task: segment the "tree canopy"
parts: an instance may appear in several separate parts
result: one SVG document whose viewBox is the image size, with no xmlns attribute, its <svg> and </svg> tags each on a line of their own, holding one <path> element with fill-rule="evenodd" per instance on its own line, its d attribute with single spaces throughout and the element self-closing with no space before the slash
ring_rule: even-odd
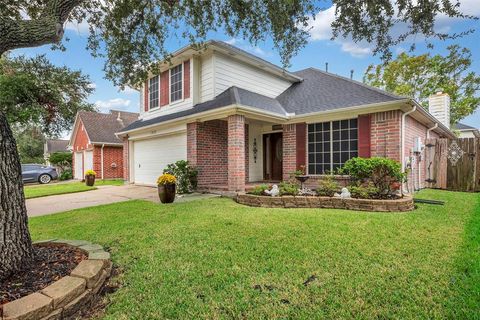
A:
<svg viewBox="0 0 480 320">
<path fill-rule="evenodd" d="M 27 126 L 15 126 L 13 129 L 14 134 L 17 144 L 17 148 L 20 158 L 21 163 L 44 163 L 44 149 L 45 137 L 42 131 L 39 127 L 32 125 Z"/>
<path fill-rule="evenodd" d="M 480 89 L 480 76 L 470 69 L 472 61 L 470 49 L 462 48 L 457 45 L 448 46 L 449 52 L 446 56 L 425 54 L 416 56 L 402 53 L 395 59 L 386 64 L 374 65 L 369 66 L 364 76 L 364 82 L 368 84 L 385 90 L 398 95 L 414 98 L 428 109 L 428 97 L 439 90 L 449 94 L 451 101 L 451 120 L 453 124 L 473 113 L 480 104 L 480 97 L 478 93 Z"/>
<path fill-rule="evenodd" d="M 5 114 L 9 122 L 19 126 L 30 126 L 34 124 L 49 136 L 55 136 L 65 130 L 70 130 L 78 110 L 94 110 L 94 106 L 86 101 L 87 97 L 93 92 L 90 79 L 79 71 L 72 70 L 66 67 L 58 67 L 49 62 L 44 55 L 31 58 L 21 57 L 11 58 L 5 56 L 0 59 L 0 111 Z"/>
<path fill-rule="evenodd" d="M 95 56 L 104 56 L 106 60 L 105 68 L 106 76 L 117 85 L 134 84 L 144 79 L 149 72 L 157 73 L 156 63 L 170 57 L 166 41 L 175 37 L 181 37 L 200 45 L 212 32 L 223 30 L 229 37 L 242 37 L 255 44 L 266 39 L 272 39 L 274 47 L 279 51 L 284 65 L 288 66 L 290 60 L 307 41 L 309 36 L 309 23 L 321 9 L 318 2 L 311 0 L 296 0 L 290 1 L 206 0 L 202 1 L 148 0 L 133 1 L 127 0 L 0 0 L 0 34 L 5 35 L 0 40 L 0 52 L 21 47 L 36 46 L 48 43 L 55 43 L 61 47 L 64 23 L 68 21 L 87 22 L 90 29 L 88 47 Z M 337 15 L 332 25 L 334 37 L 351 37 L 355 42 L 364 40 L 375 44 L 375 53 L 387 58 L 391 56 L 391 46 L 409 39 L 409 35 L 420 35 L 428 39 L 438 39 L 455 38 L 473 30 L 466 30 L 458 34 L 450 34 L 438 31 L 435 27 L 435 21 L 439 16 L 472 19 L 476 18 L 461 13 L 457 0 L 375 0 L 359 0 L 355 1 L 333 0 Z M 402 25 L 404 31 L 392 30 L 395 25 Z"/>
</svg>

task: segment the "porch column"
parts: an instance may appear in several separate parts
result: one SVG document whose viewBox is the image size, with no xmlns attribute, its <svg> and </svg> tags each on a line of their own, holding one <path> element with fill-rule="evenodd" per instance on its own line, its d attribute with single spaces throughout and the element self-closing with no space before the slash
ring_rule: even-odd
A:
<svg viewBox="0 0 480 320">
<path fill-rule="evenodd" d="M 245 192 L 245 153 L 245 119 L 243 115 L 232 115 L 228 117 L 228 189 L 229 191 L 238 192 Z"/>
<path fill-rule="evenodd" d="M 283 153 L 282 170 L 283 180 L 288 180 L 293 172 L 297 169 L 297 165 L 296 140 L 297 142 L 296 135 L 296 124 L 287 124 L 283 126 Z"/>
</svg>

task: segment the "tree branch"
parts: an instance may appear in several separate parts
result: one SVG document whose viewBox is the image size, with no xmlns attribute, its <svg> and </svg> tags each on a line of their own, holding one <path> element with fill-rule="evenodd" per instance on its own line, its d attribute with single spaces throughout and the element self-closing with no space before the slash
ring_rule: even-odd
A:
<svg viewBox="0 0 480 320">
<path fill-rule="evenodd" d="M 34 47 L 50 43 L 57 43 L 62 39 L 64 31 L 63 26 L 69 15 L 74 8 L 83 2 L 83 0 L 49 0 L 40 18 L 29 20 L 22 20 L 18 21 L 7 17 L 0 17 L 0 48 L 0 54 L 13 49 L 29 47 Z"/>
</svg>

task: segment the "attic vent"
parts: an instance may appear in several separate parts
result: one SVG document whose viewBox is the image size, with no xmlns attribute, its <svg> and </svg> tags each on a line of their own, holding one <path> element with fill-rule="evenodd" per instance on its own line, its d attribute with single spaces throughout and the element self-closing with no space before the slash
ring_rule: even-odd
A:
<svg viewBox="0 0 480 320">
<path fill-rule="evenodd" d="M 375 114 L 375 121 L 378 122 L 382 122 L 395 119 L 395 111 L 388 111 L 384 112 L 380 112 Z"/>
</svg>

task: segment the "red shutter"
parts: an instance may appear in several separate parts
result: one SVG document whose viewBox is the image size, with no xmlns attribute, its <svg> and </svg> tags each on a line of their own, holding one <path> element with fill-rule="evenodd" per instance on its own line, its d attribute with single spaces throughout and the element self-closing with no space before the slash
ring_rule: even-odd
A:
<svg viewBox="0 0 480 320">
<path fill-rule="evenodd" d="M 306 123 L 300 123 L 296 124 L 296 169 L 299 170 L 301 166 L 305 166 L 306 164 Z"/>
<path fill-rule="evenodd" d="M 147 79 L 145 83 L 144 98 L 144 110 L 146 113 L 149 109 L 148 107 L 148 103 L 149 99 L 148 101 L 149 96 L 148 91 L 148 81 Z"/>
<path fill-rule="evenodd" d="M 364 158 L 369 158 L 371 155 L 371 115 L 359 115 L 358 118 L 358 156 Z"/>
<path fill-rule="evenodd" d="M 184 63 L 183 68 L 183 72 L 184 80 L 183 78 L 184 84 L 184 89 L 183 87 L 184 93 L 184 98 L 186 99 L 190 97 L 190 60 L 186 60 Z"/>
<path fill-rule="evenodd" d="M 169 104 L 169 70 L 162 72 L 160 76 L 160 105 L 161 107 Z"/>
</svg>

